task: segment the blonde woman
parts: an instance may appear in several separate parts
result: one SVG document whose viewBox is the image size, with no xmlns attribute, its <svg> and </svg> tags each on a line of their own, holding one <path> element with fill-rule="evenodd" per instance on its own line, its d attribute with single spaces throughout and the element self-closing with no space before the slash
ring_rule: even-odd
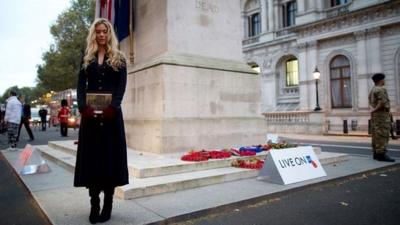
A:
<svg viewBox="0 0 400 225">
<path fill-rule="evenodd" d="M 97 222 L 104 222 L 109 220 L 111 216 L 113 197 L 115 187 L 128 184 L 128 175 L 126 145 L 123 117 L 120 105 L 125 91 L 127 74 L 126 69 L 126 63 L 123 55 L 118 49 L 118 43 L 112 25 L 105 19 L 100 18 L 94 21 L 90 28 L 87 40 L 87 45 L 78 79 L 77 92 L 78 105 L 82 116 L 79 133 L 79 137 L 75 171 L 74 184 L 75 187 L 85 187 L 89 189 L 91 208 L 89 217 L 89 221 L 93 224 Z M 102 190 L 104 193 L 103 207 L 100 214 L 100 200 L 99 195 Z M 90 96 L 92 102 L 87 101 L 87 96 Z"/>
</svg>

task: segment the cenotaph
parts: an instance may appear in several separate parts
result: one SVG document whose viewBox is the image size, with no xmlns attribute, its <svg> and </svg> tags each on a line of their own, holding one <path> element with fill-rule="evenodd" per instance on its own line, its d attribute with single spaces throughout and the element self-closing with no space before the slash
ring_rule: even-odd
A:
<svg viewBox="0 0 400 225">
<path fill-rule="evenodd" d="M 243 61 L 241 44 L 243 33 L 240 5 L 240 0 L 136 0 L 134 44 L 135 54 L 135 63 L 128 68 L 128 82 L 123 105 L 127 143 L 130 148 L 140 151 L 156 153 L 168 153 L 186 151 L 193 149 L 206 149 L 225 148 L 264 143 L 266 136 L 266 126 L 261 113 L 261 99 L 260 76 Z"/>
</svg>

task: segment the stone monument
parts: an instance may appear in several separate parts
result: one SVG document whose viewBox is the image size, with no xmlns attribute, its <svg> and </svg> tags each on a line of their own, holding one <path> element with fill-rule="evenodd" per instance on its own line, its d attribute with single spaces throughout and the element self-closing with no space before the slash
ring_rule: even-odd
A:
<svg viewBox="0 0 400 225">
<path fill-rule="evenodd" d="M 243 61 L 241 44 L 243 33 L 239 0 L 137 0 L 135 7 L 135 63 L 128 68 L 128 82 L 123 105 L 127 143 L 129 147 L 139 151 L 158 153 L 166 153 L 186 151 L 193 149 L 204 149 L 225 148 L 264 143 L 266 138 L 266 128 L 261 112 L 261 99 L 260 76 Z"/>
</svg>

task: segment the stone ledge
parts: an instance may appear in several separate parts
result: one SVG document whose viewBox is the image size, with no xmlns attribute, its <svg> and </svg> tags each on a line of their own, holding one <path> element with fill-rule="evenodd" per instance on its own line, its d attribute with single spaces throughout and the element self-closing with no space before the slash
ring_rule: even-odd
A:
<svg viewBox="0 0 400 225">
<path fill-rule="evenodd" d="M 129 74 L 131 74 L 144 70 L 157 66 L 162 65 L 170 65 L 179 66 L 192 67 L 206 69 L 218 70 L 250 74 L 251 75 L 258 75 L 258 73 L 251 69 L 250 66 L 243 62 L 230 60 L 221 59 L 217 58 L 205 57 L 194 55 L 174 53 L 166 53 L 162 55 L 154 58 L 145 63 L 135 64 L 135 66 L 129 68 Z"/>
</svg>

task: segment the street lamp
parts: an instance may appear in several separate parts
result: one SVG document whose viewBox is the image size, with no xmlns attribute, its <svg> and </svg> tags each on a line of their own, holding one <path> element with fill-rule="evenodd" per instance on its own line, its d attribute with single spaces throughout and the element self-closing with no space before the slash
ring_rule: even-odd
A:
<svg viewBox="0 0 400 225">
<path fill-rule="evenodd" d="M 316 67 L 313 73 L 313 76 L 315 80 L 316 90 L 316 106 L 314 110 L 314 111 L 318 111 L 322 109 L 320 108 L 319 104 L 318 89 L 318 81 L 320 77 L 320 73 L 317 67 Z"/>
</svg>

